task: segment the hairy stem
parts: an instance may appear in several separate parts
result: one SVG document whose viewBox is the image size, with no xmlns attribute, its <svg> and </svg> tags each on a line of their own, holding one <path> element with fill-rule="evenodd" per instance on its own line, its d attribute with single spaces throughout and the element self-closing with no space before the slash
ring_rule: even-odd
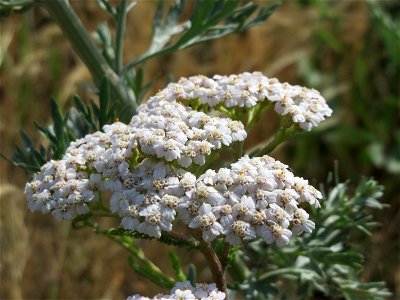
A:
<svg viewBox="0 0 400 300">
<path fill-rule="evenodd" d="M 196 234 L 199 241 L 199 249 L 202 253 L 206 259 L 208 263 L 210 269 L 214 280 L 219 290 L 223 292 L 227 295 L 226 279 L 225 276 L 224 268 L 221 263 L 221 262 L 216 253 L 212 247 L 211 244 L 204 241 L 201 236 L 201 232 L 197 232 Z"/>
<path fill-rule="evenodd" d="M 112 96 L 122 102 L 124 106 L 129 107 L 130 115 L 136 113 L 137 104 L 133 92 L 128 89 L 121 78 L 117 76 L 95 45 L 85 29 L 76 13 L 66 0 L 34 0 L 47 10 L 49 14 L 57 23 L 70 42 L 74 50 L 86 66 L 90 72 L 96 85 L 99 86 L 102 79 L 107 75 L 110 79 L 110 87 Z"/>
<path fill-rule="evenodd" d="M 198 246 L 198 241 L 183 234 L 177 232 L 171 231 L 169 232 L 164 232 L 162 233 L 162 237 L 175 240 L 182 243 L 182 244 L 186 244 L 189 247 L 193 248 L 197 248 Z"/>
</svg>

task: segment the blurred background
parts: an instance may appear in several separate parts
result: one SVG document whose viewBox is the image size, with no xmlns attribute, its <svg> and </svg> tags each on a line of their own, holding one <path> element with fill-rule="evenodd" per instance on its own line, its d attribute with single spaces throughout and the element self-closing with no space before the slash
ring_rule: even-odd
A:
<svg viewBox="0 0 400 300">
<path fill-rule="evenodd" d="M 269 77 L 277 77 L 281 81 L 308 86 L 320 90 L 334 110 L 334 116 L 313 132 L 297 137 L 276 150 L 273 156 L 290 165 L 294 173 L 319 183 L 325 182 L 329 172 L 338 167 L 340 180 L 356 184 L 362 176 L 375 177 L 386 189 L 382 201 L 391 205 L 376 216 L 381 225 L 367 244 L 360 239 L 360 251 L 366 255 L 365 267 L 361 275 L 364 280 L 386 281 L 390 290 L 400 297 L 399 234 L 400 202 L 400 105 L 399 101 L 400 73 L 400 36 L 399 27 L 400 3 L 396 1 L 334 1 L 294 0 L 284 2 L 265 24 L 253 28 L 241 34 L 224 38 L 152 60 L 145 65 L 145 79 L 154 81 L 153 87 L 146 96 L 153 94 L 165 85 L 168 74 L 176 78 L 198 74 L 210 75 L 238 73 L 246 71 L 260 71 Z M 1 268 L 0 299 L 120 299 L 137 292 L 147 295 L 159 291 L 155 285 L 138 277 L 127 265 L 127 253 L 104 237 L 94 235 L 89 229 L 73 230 L 68 222 L 57 222 L 50 216 L 28 213 L 23 191 L 27 175 L 0 158 L 1 176 L 0 186 Z M 85 99 L 93 96 L 86 91 L 84 83 L 90 81 L 90 74 L 71 48 L 59 29 L 42 9 L 36 7 L 23 14 L 14 14 L 1 21 L 0 141 L 2 153 L 9 154 L 9 149 L 20 142 L 18 131 L 22 128 L 39 142 L 42 138 L 32 125 L 34 121 L 44 125 L 50 118 L 50 97 L 54 96 L 65 110 L 71 105 L 71 95 L 77 92 Z M 140 1 L 128 16 L 125 56 L 125 62 L 138 56 L 147 49 L 151 36 L 151 18 L 155 12 L 156 1 Z M 110 21 L 107 16 L 93 1 L 71 1 L 89 32 L 93 31 L 98 23 Z M 172 248 L 147 241 L 142 243 L 149 257 L 154 259 L 167 274 L 172 273 L 167 254 Z M 277 120 L 267 114 L 250 135 L 248 148 L 270 136 L 278 125 Z M 190 252 L 178 251 L 184 263 L 193 262 L 204 266 L 204 261 Z M 201 280 L 211 280 L 205 267 L 199 271 Z M 258 1 L 265 5 L 269 1 Z"/>
</svg>

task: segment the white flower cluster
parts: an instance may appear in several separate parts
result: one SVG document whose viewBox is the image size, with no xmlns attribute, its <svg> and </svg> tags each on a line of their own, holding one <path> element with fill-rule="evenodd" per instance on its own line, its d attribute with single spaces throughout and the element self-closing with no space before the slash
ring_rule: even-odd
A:
<svg viewBox="0 0 400 300">
<path fill-rule="evenodd" d="M 197 284 L 193 287 L 189 281 L 185 282 L 178 282 L 168 295 L 159 294 L 152 298 L 141 296 L 136 294 L 127 298 L 127 300 L 158 300 L 168 299 L 185 300 L 194 300 L 198 299 L 205 300 L 223 300 L 227 298 L 224 292 L 219 291 L 214 283 L 210 284 Z"/>
<path fill-rule="evenodd" d="M 217 172 L 209 170 L 196 181 L 196 187 L 185 191 L 186 195 L 177 208 L 180 218 L 192 228 L 199 228 L 202 232 L 202 236 L 205 241 L 209 242 L 221 235 L 225 236 L 225 240 L 232 245 L 239 245 L 243 239 L 249 239 L 260 237 L 270 244 L 274 242 L 279 246 L 288 245 L 292 233 L 299 234 L 303 232 L 311 232 L 316 225 L 309 218 L 308 213 L 299 206 L 303 202 L 307 202 L 315 207 L 319 207 L 319 200 L 323 195 L 302 178 L 296 177 L 289 171 L 287 166 L 266 155 L 262 157 L 250 158 L 245 156 L 232 165 L 230 169 L 222 168 Z"/>
<path fill-rule="evenodd" d="M 130 126 L 119 122 L 104 127 L 104 133 L 96 132 L 74 142 L 69 146 L 63 159 L 46 163 L 31 183 L 27 184 L 25 190 L 28 197 L 29 208 L 33 211 L 52 212 L 56 218 L 70 220 L 80 214 L 89 213 L 88 204 L 99 199 L 99 191 L 112 192 L 110 207 L 112 212 L 118 212 L 123 216 L 122 225 L 127 228 L 157 237 L 161 236 L 161 228 L 169 232 L 175 213 L 173 209 L 177 204 L 172 203 L 165 190 L 166 183 L 173 180 L 167 177 L 172 173 L 177 174 L 185 172 L 175 165 L 174 170 L 166 162 L 175 163 L 183 167 L 189 167 L 192 163 L 203 165 L 208 155 L 215 149 L 220 149 L 223 144 L 227 146 L 236 141 L 242 141 L 247 137 L 242 123 L 226 118 L 212 117 L 177 103 L 164 102 L 153 108 L 143 105 L 138 115 L 133 117 Z M 139 217 L 146 220 L 143 225 L 134 217 Z M 160 161 L 154 163 L 152 159 Z M 163 216 L 160 220 L 156 216 Z"/>
<path fill-rule="evenodd" d="M 276 78 L 268 78 L 259 72 L 247 73 L 225 76 L 215 75 L 212 79 L 202 75 L 187 78 L 183 77 L 176 83 L 171 83 L 163 90 L 149 99 L 149 102 L 167 101 L 172 102 L 178 101 L 184 103 L 189 100 L 200 99 L 201 103 L 214 107 L 221 104 L 227 108 L 236 107 L 245 107 L 249 108 L 254 106 L 261 102 L 267 101 L 274 103 L 275 111 L 282 116 L 287 115 L 304 130 L 309 131 L 333 113 L 324 99 L 317 90 L 311 89 L 304 87 L 279 82 Z"/>
<path fill-rule="evenodd" d="M 171 231 L 175 218 L 180 219 L 191 228 L 201 231 L 203 239 L 208 242 L 223 235 L 230 244 L 236 245 L 246 238 L 262 237 L 266 242 L 282 246 L 287 244 L 292 233 L 312 232 L 314 224 L 300 204 L 305 201 L 318 208 L 321 194 L 305 180 L 294 176 L 287 166 L 268 156 L 251 159 L 246 155 L 229 168 L 223 168 L 217 171 L 209 170 L 198 178 L 186 169 L 193 164 L 203 165 L 211 152 L 246 138 L 246 132 L 242 123 L 231 119 L 208 115 L 170 99 L 158 99 L 159 95 L 140 107 L 138 115 L 134 116 L 129 125 L 118 122 L 104 127 L 104 133 L 98 131 L 70 144 L 62 160 L 47 162 L 25 189 L 30 210 L 51 213 L 58 219 L 71 220 L 77 216 L 95 210 L 104 210 L 105 204 L 111 212 L 121 216 L 121 226 L 159 239 L 163 231 Z M 233 81 L 256 85 L 256 81 L 273 83 L 257 73 L 246 73 L 227 77 L 216 77 L 214 81 L 201 76 L 186 80 L 196 82 L 190 98 L 200 97 L 199 91 L 218 86 L 228 88 Z M 109 200 L 102 199 L 102 195 L 110 195 Z M 168 87 L 163 93 L 167 93 L 172 87 Z"/>
<path fill-rule="evenodd" d="M 247 136 L 246 132 L 242 123 L 228 118 L 212 117 L 202 112 L 197 111 L 176 102 L 157 101 L 157 105 L 144 105 L 140 107 L 139 114 L 133 117 L 130 126 L 133 127 L 142 153 L 164 159 L 167 161 L 176 161 L 182 167 L 188 167 L 193 163 L 200 165 L 204 165 L 206 156 L 210 155 L 211 151 L 216 149 L 220 149 L 222 145 L 229 146 L 232 142 L 243 141 Z"/>
<path fill-rule="evenodd" d="M 97 132 L 71 144 L 67 152 L 62 160 L 56 161 L 52 160 L 43 165 L 40 172 L 35 176 L 34 180 L 26 185 L 25 190 L 28 200 L 28 206 L 31 211 L 41 211 L 45 213 L 51 212 L 58 219 L 65 219 L 70 220 L 80 214 L 84 214 L 90 211 L 88 204 L 99 199 L 99 191 L 104 189 L 104 183 L 100 174 L 93 171 L 97 168 L 105 170 L 107 166 L 111 170 L 111 164 L 107 165 L 102 159 L 111 155 L 111 151 L 107 151 L 111 141 L 108 134 Z"/>
</svg>

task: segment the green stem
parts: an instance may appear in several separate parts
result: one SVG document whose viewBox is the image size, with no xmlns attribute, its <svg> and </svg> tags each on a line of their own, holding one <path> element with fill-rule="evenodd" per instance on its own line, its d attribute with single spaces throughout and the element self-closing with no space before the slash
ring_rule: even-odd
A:
<svg viewBox="0 0 400 300">
<path fill-rule="evenodd" d="M 179 242 L 187 247 L 191 249 L 194 249 L 198 247 L 198 241 L 183 234 L 177 232 L 171 231 L 169 232 L 163 232 L 161 237 L 160 241 L 167 240 L 169 239 L 172 240 Z"/>
<path fill-rule="evenodd" d="M 10 9 L 21 6 L 30 5 L 34 3 L 34 0 L 15 0 L 10 2 L 2 1 L 1 0 L 0 7 L 4 9 L 5 8 L 12 8 Z"/>
<path fill-rule="evenodd" d="M 222 266 L 225 272 L 227 266 L 229 253 L 231 248 L 231 245 L 229 243 L 225 242 L 223 247 L 220 261 L 221 261 Z"/>
<path fill-rule="evenodd" d="M 237 142 L 235 151 L 236 149 L 235 154 L 235 159 L 238 160 L 243 156 L 244 148 L 244 142 L 242 141 L 238 142 Z"/>
<path fill-rule="evenodd" d="M 132 115 L 136 112 L 137 104 L 133 92 L 128 89 L 123 82 L 112 69 L 108 64 L 88 35 L 79 18 L 73 9 L 66 0 L 34 0 L 39 4 L 40 4 L 47 10 L 49 14 L 58 24 L 66 37 L 67 37 L 75 51 L 89 70 L 97 86 L 99 86 L 102 79 L 107 75 L 110 79 L 110 87 L 113 97 L 120 100 L 125 106 L 129 107 L 129 111 Z"/>
<path fill-rule="evenodd" d="M 135 244 L 132 238 L 124 236 L 116 236 L 111 234 L 109 230 L 102 229 L 98 224 L 88 221 L 87 220 L 86 225 L 93 228 L 97 234 L 101 234 L 109 238 L 127 250 L 128 250 L 134 259 L 135 260 L 130 262 L 135 271 L 146 277 L 156 284 L 160 286 L 166 288 L 170 288 L 174 286 L 175 280 L 172 278 L 167 276 L 150 260 L 146 257 L 142 249 Z"/>
<path fill-rule="evenodd" d="M 249 132 L 259 120 L 265 111 L 266 111 L 271 107 L 273 106 L 273 102 L 268 102 L 270 101 L 266 99 L 261 104 L 257 105 L 252 113 L 249 113 L 249 118 L 248 122 L 246 126 L 246 131 Z"/>
<path fill-rule="evenodd" d="M 115 55 L 115 70 L 119 76 L 121 74 L 123 66 L 123 49 L 125 34 L 126 25 L 127 7 L 127 0 L 121 0 L 121 2 L 118 9 L 117 22 L 116 36 Z"/>
<path fill-rule="evenodd" d="M 286 128 L 287 127 L 282 128 L 277 132 L 272 140 L 264 147 L 263 148 L 252 153 L 251 156 L 262 156 L 271 153 L 275 148 L 294 134 L 297 130 L 295 126 L 290 126 L 292 127 Z"/>
<path fill-rule="evenodd" d="M 257 156 L 262 156 L 271 152 L 280 144 L 285 140 L 286 135 L 284 130 L 279 130 L 271 142 L 270 142 L 263 148 L 257 153 Z"/>
</svg>

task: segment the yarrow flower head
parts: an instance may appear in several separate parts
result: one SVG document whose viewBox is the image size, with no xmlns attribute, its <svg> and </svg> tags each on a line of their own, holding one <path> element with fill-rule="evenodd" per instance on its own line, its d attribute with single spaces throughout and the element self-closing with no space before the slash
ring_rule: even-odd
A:
<svg viewBox="0 0 400 300">
<path fill-rule="evenodd" d="M 186 78 L 182 78 L 176 83 L 171 83 L 163 90 L 148 100 L 153 105 L 162 101 L 188 103 L 198 98 L 202 104 L 211 108 L 216 108 L 221 105 L 227 108 L 241 107 L 250 108 L 262 103 L 274 105 L 276 113 L 282 116 L 289 116 L 293 123 L 298 124 L 304 131 L 309 131 L 316 126 L 327 117 L 331 116 L 332 112 L 325 100 L 318 91 L 295 85 L 280 82 L 275 78 L 269 78 L 258 72 L 249 73 L 249 71 L 241 74 L 225 76 L 215 75 L 212 79 L 202 75 Z"/>
<path fill-rule="evenodd" d="M 128 125 L 119 122 L 104 126 L 104 132 L 97 132 L 71 143 L 62 160 L 47 162 L 25 188 L 29 210 L 51 213 L 58 219 L 72 220 L 79 215 L 86 214 L 100 207 L 120 216 L 123 228 L 158 238 L 164 233 L 172 230 L 176 219 L 180 220 L 191 228 L 201 232 L 202 238 L 208 243 L 219 237 L 224 237 L 229 244 L 236 245 L 247 239 L 261 238 L 267 243 L 276 243 L 279 247 L 288 244 L 293 233 L 311 232 L 315 226 L 305 209 L 305 202 L 317 208 L 322 195 L 304 179 L 294 175 L 286 165 L 268 156 L 250 158 L 246 155 L 229 166 L 195 175 L 199 168 L 195 167 L 204 165 L 211 154 L 236 142 L 242 142 L 247 136 L 244 125 L 217 111 L 217 107 L 252 107 L 262 102 L 272 102 L 278 114 L 291 116 L 293 122 L 308 131 L 332 112 L 317 91 L 281 83 L 274 79 L 269 79 L 260 73 L 244 73 L 238 75 L 206 77 L 202 76 L 183 78 L 176 83 L 170 85 L 139 107 L 138 112 Z M 201 111 L 194 110 L 190 105 L 199 100 Z M 106 193 L 110 195 L 109 200 L 102 197 Z"/>
<path fill-rule="evenodd" d="M 226 293 L 219 291 L 214 283 L 210 284 L 197 284 L 194 286 L 188 281 L 185 282 L 179 282 L 171 289 L 170 294 L 161 294 L 157 295 L 152 298 L 142 296 L 137 294 L 129 297 L 128 296 L 127 300 L 147 300 L 154 299 L 152 300 L 161 299 L 192 300 L 222 300 L 226 299 Z"/>
<path fill-rule="evenodd" d="M 315 207 L 319 207 L 319 201 L 322 197 L 321 193 L 311 186 L 301 178 L 294 176 L 287 166 L 268 156 L 250 158 L 246 155 L 236 163 L 232 164 L 230 169 L 223 168 L 205 183 L 203 179 L 198 178 L 197 183 L 202 191 L 208 188 L 216 191 L 222 197 L 215 197 L 218 201 L 203 198 L 200 202 L 196 196 L 180 204 L 180 214 L 185 209 L 192 220 L 189 226 L 193 228 L 200 228 L 203 232 L 203 238 L 208 242 L 221 234 L 226 236 L 226 241 L 233 245 L 237 245 L 244 239 L 262 238 L 268 243 L 276 242 L 278 246 L 287 245 L 292 234 L 292 229 L 297 235 L 304 231 L 311 232 L 315 225 L 312 221 L 308 219 L 308 215 L 304 209 L 299 208 L 300 202 L 306 202 Z M 222 172 L 225 178 L 232 178 L 232 183 L 228 186 L 219 184 Z M 202 202 L 200 209 L 193 210 L 193 204 Z M 307 194 L 308 198 L 302 198 L 302 194 Z M 211 228 L 215 228 L 214 233 L 210 234 Z"/>
</svg>

